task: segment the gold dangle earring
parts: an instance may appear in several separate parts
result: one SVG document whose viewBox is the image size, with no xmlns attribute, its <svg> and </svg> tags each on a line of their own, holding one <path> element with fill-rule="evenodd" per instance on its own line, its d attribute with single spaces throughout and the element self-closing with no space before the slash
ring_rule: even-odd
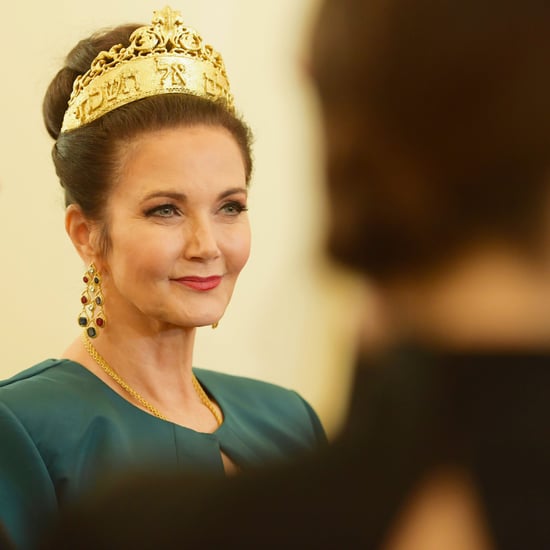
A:
<svg viewBox="0 0 550 550">
<path fill-rule="evenodd" d="M 101 282 L 101 278 L 93 262 L 92 262 L 83 276 L 83 281 L 86 285 L 81 295 L 82 310 L 78 318 L 78 325 L 85 329 L 89 338 L 95 338 L 98 333 L 98 329 L 104 328 L 106 321 L 103 309 L 104 300 L 102 292 Z"/>
<path fill-rule="evenodd" d="M 216 322 L 211 325 L 212 330 L 213 329 L 216 329 L 218 327 L 219 323 L 219 321 Z"/>
</svg>

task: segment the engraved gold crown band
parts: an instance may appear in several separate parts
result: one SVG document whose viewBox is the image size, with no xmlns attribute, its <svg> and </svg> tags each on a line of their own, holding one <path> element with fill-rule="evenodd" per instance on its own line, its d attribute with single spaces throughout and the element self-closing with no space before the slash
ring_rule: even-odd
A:
<svg viewBox="0 0 550 550">
<path fill-rule="evenodd" d="M 123 105 L 154 95 L 174 93 L 192 94 L 212 100 L 224 99 L 229 109 L 233 110 L 233 101 L 225 68 L 221 55 L 203 41 L 202 37 L 192 28 L 184 26 L 181 13 L 166 6 L 163 10 L 154 12 L 151 25 L 138 28 L 131 34 L 129 46 L 115 45 L 108 51 L 100 52 L 93 61 L 89 70 L 76 79 L 64 118 L 61 131 L 66 132 L 80 127 Z"/>
</svg>

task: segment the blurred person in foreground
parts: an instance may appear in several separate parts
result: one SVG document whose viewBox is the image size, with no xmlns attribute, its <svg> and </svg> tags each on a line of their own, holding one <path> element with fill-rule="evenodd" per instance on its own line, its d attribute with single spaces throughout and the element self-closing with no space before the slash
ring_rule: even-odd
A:
<svg viewBox="0 0 550 550">
<path fill-rule="evenodd" d="M 476 549 L 550 547 L 550 443 L 547 432 L 550 419 L 550 223 L 550 3 L 537 0 L 325 0 L 316 24 L 311 49 L 311 71 L 320 96 L 325 131 L 328 192 L 331 222 L 327 245 L 333 258 L 363 274 L 378 293 L 380 339 L 364 330 L 349 417 L 338 439 L 327 452 L 293 466 L 210 485 L 198 478 L 192 494 L 183 479 L 146 478 L 99 497 L 62 524 L 54 541 L 90 540 L 93 548 L 105 548 L 106 531 L 143 548 L 155 542 L 157 549 L 186 545 L 257 547 Z M 154 502 L 155 518 L 146 515 Z"/>
</svg>

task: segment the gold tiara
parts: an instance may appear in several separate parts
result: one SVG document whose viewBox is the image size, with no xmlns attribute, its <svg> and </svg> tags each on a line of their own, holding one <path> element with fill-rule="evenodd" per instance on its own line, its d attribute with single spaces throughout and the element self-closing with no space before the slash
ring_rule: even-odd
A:
<svg viewBox="0 0 550 550">
<path fill-rule="evenodd" d="M 203 39 L 194 29 L 184 26 L 181 13 L 166 6 L 163 10 L 154 12 L 151 25 L 138 28 L 130 35 L 130 44 L 126 48 L 119 44 L 99 53 L 93 61 L 89 70 L 76 78 L 62 125 L 62 132 L 72 130 L 95 120 L 118 107 L 146 97 L 162 94 L 177 93 L 197 95 L 211 100 L 224 99 L 229 109 L 233 110 L 233 101 L 222 56 L 209 45 L 203 43 Z"/>
</svg>

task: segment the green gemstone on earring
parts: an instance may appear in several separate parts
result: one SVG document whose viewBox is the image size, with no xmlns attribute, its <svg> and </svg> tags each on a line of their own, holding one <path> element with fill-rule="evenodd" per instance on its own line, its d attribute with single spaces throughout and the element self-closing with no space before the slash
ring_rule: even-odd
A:
<svg viewBox="0 0 550 550">
<path fill-rule="evenodd" d="M 97 335 L 97 333 L 94 327 L 88 327 L 86 333 L 87 331 L 87 335 L 91 338 L 95 338 Z"/>
<path fill-rule="evenodd" d="M 88 321 L 86 317 L 79 317 L 78 322 L 80 326 L 85 327 L 88 323 Z"/>
</svg>

